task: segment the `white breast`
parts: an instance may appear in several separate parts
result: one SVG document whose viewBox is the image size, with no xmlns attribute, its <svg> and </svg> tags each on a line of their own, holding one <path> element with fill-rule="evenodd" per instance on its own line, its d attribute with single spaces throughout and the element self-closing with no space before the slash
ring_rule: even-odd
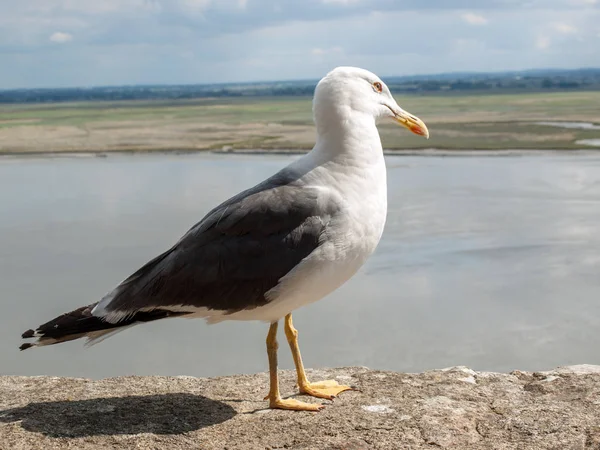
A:
<svg viewBox="0 0 600 450">
<path fill-rule="evenodd" d="M 374 251 L 381 237 L 385 223 L 387 210 L 386 173 L 384 160 L 382 155 L 377 164 L 370 164 L 366 167 L 355 168 L 352 170 L 360 170 L 360 174 L 346 173 L 340 177 L 338 183 L 331 183 L 331 176 L 316 177 L 327 180 L 328 184 L 319 188 L 334 190 L 336 195 L 343 200 L 343 208 L 339 215 L 335 216 L 328 227 L 322 245 L 281 280 L 279 284 L 269 291 L 266 296 L 271 300 L 267 305 L 251 310 L 245 310 L 225 316 L 210 318 L 208 322 L 216 322 L 222 320 L 254 320 L 273 321 L 278 320 L 299 307 L 318 301 L 342 285 L 352 277 Z M 319 170 L 330 170 L 327 166 Z"/>
</svg>

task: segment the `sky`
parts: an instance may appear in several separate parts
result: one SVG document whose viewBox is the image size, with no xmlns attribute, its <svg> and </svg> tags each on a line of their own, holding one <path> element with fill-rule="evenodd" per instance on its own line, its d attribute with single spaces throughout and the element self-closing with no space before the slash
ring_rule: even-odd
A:
<svg viewBox="0 0 600 450">
<path fill-rule="evenodd" d="M 383 77 L 461 71 L 498 71 L 534 68 L 572 68 L 600 66 L 600 0 L 239 0 L 0 0 L 0 89 L 138 84 L 183 84 L 301 79 L 317 79 L 339 64 L 365 67 Z"/>
</svg>

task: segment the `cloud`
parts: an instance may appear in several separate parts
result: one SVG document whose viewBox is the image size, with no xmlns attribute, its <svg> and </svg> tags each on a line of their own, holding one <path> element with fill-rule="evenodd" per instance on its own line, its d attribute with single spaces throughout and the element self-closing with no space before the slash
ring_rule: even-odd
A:
<svg viewBox="0 0 600 450">
<path fill-rule="evenodd" d="M 316 47 L 311 50 L 311 54 L 318 56 L 322 56 L 328 54 L 336 53 L 340 53 L 344 51 L 343 50 L 342 48 L 338 46 L 334 47 L 328 48 L 322 48 Z"/>
<path fill-rule="evenodd" d="M 557 23 L 555 24 L 554 25 L 554 29 L 560 33 L 563 34 L 573 34 L 577 32 L 577 28 L 574 27 L 570 25 L 563 23 Z"/>
<path fill-rule="evenodd" d="M 460 53 L 477 51 L 485 49 L 485 43 L 479 40 L 475 39 L 465 39 L 459 38 L 454 41 L 453 51 Z"/>
<path fill-rule="evenodd" d="M 74 37 L 70 34 L 65 32 L 54 32 L 54 33 L 50 35 L 49 40 L 53 42 L 60 43 L 65 43 L 70 42 L 73 38 Z"/>
<path fill-rule="evenodd" d="M 203 12 L 211 6 L 212 0 L 180 0 L 180 4 L 185 8 L 191 11 L 196 12 Z"/>
<path fill-rule="evenodd" d="M 534 67 L 580 67 L 599 65 L 600 48 L 597 44 L 600 19 L 600 0 L 481 0 L 474 9 L 473 0 L 433 0 L 425 2 L 421 0 L 134 0 L 105 0 L 101 1 L 59 0 L 0 1 L 0 88 L 22 87 L 124 84 L 195 83 L 278 79 L 318 78 L 336 65 L 355 65 L 371 69 L 382 76 L 459 71 L 515 70 Z M 578 39 L 586 45 L 573 45 L 573 39 Z"/>
<path fill-rule="evenodd" d="M 357 3 L 359 0 L 323 0 L 321 1 L 325 4 L 332 4 L 330 3 L 337 4 L 348 5 L 353 3 Z"/>
<path fill-rule="evenodd" d="M 469 12 L 462 15 L 462 19 L 467 23 L 471 25 L 476 25 L 478 26 L 485 25 L 489 22 L 488 21 L 484 16 Z"/>
<path fill-rule="evenodd" d="M 546 50 L 550 46 L 551 42 L 550 38 L 542 35 L 543 36 L 538 36 L 535 41 L 535 47 L 540 50 Z"/>
</svg>

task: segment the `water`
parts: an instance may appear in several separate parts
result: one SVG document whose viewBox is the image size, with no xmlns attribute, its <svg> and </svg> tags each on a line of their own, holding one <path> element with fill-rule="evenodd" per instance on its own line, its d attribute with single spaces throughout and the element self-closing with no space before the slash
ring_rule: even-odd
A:
<svg viewBox="0 0 600 450">
<path fill-rule="evenodd" d="M 591 146 L 600 147 L 600 139 L 585 139 L 581 140 L 577 140 L 576 143 L 576 144 L 585 145 Z"/>
<path fill-rule="evenodd" d="M 463 364 L 479 370 L 539 370 L 567 364 L 600 362 L 600 155 L 596 153 L 540 153 L 532 155 L 442 157 L 389 156 L 389 219 L 379 250 L 355 278 L 326 299 L 294 313 L 305 363 L 311 367 L 362 365 L 408 372 Z M 267 326 L 261 323 L 225 323 L 209 327 L 201 320 L 170 320 L 133 328 L 87 350 L 78 341 L 19 353 L 20 333 L 75 307 L 93 302 L 149 259 L 169 246 L 216 203 L 260 180 L 289 162 L 293 156 L 199 155 L 110 156 L 106 158 L 1 158 L 0 164 L 0 374 L 40 375 L 44 374 L 95 378 L 128 374 L 148 374 L 210 376 L 265 371 L 267 366 L 264 344 Z M 283 338 L 280 347 L 281 367 L 293 367 Z"/>
<path fill-rule="evenodd" d="M 576 122 L 546 121 L 535 122 L 540 125 L 572 129 L 597 130 L 600 130 L 600 126 L 592 123 L 586 122 Z"/>
<path fill-rule="evenodd" d="M 600 126 L 592 123 L 586 122 L 564 122 L 544 121 L 536 122 L 536 124 L 540 125 L 570 129 L 595 130 L 600 130 Z M 576 144 L 589 146 L 596 147 L 600 147 L 600 139 L 583 139 L 575 141 Z"/>
</svg>

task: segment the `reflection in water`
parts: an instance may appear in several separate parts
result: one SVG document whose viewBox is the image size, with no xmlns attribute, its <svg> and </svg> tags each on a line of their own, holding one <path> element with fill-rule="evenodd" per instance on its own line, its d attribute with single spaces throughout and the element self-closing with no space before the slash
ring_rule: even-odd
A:
<svg viewBox="0 0 600 450">
<path fill-rule="evenodd" d="M 600 287 L 600 157 L 592 153 L 573 156 L 565 153 L 501 157 L 389 157 L 389 214 L 385 233 L 377 252 L 354 279 L 326 299 L 295 313 L 307 366 L 365 365 L 376 368 L 409 371 L 463 364 L 480 370 L 541 369 L 572 363 L 599 363 Z M 260 323 L 225 323 L 210 327 L 198 320 L 179 319 L 136 327 L 87 350 L 78 342 L 18 353 L 19 333 L 72 308 L 93 302 L 153 256 L 167 248 L 217 203 L 269 175 L 292 159 L 285 156 L 222 156 L 200 155 L 111 156 L 107 158 L 15 159 L 0 160 L 0 325 L 0 374 L 45 374 L 92 377 L 131 374 L 179 374 L 206 376 L 267 370 L 263 345 L 267 327 Z M 283 367 L 293 367 L 283 344 L 280 351 Z"/>
</svg>

